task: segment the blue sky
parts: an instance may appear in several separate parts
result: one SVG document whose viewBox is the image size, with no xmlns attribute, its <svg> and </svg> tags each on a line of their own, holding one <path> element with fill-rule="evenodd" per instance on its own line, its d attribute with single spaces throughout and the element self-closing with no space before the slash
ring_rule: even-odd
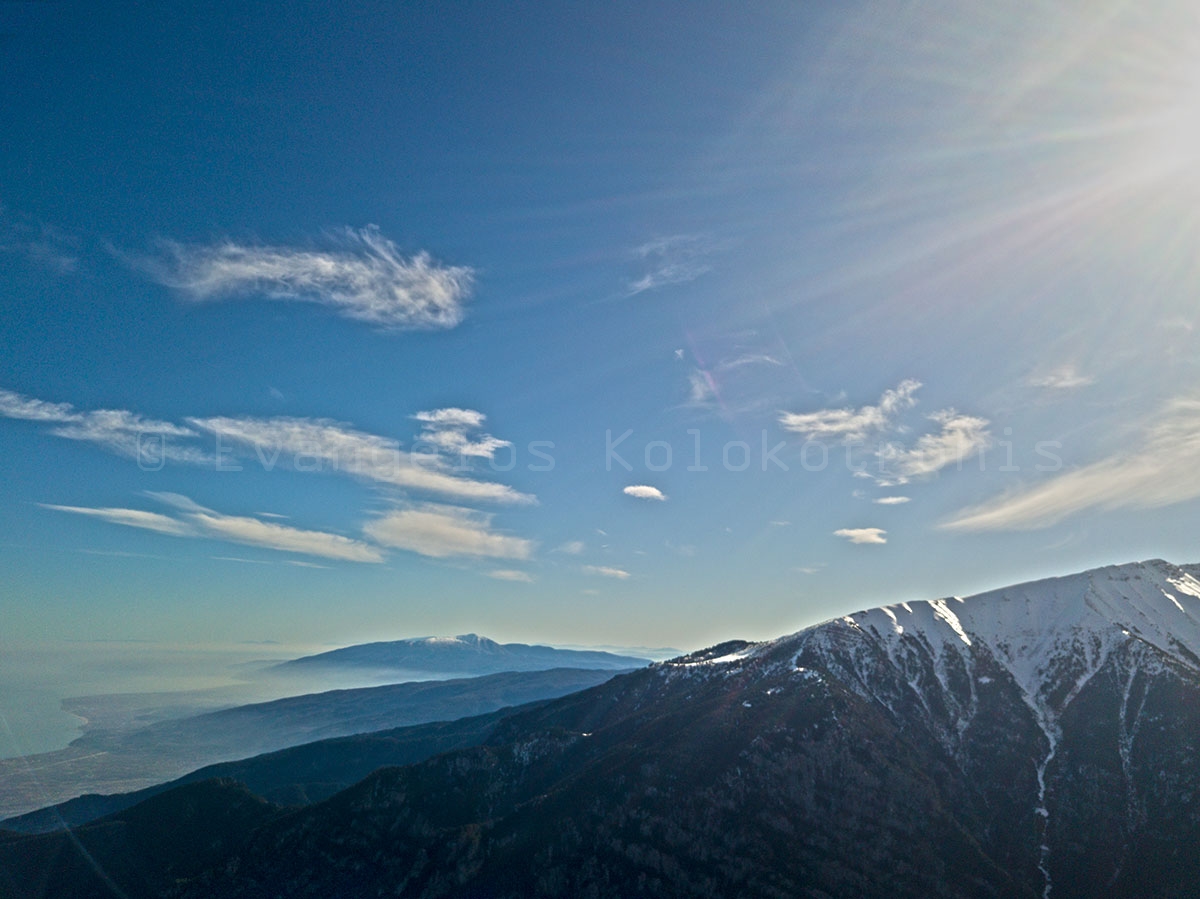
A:
<svg viewBox="0 0 1200 899">
<path fill-rule="evenodd" d="M 1200 135 L 1200 18 L 1183 4 L 855 4 L 357 4 L 340 7 L 3 3 L 0 94 L 0 598 L 6 641 L 99 640 L 340 642 L 470 630 L 512 640 L 694 646 L 731 637 L 765 638 L 871 604 L 957 593 L 1103 563 L 1156 556 L 1192 562 L 1200 480 L 1200 379 L 1195 351 Z"/>
</svg>

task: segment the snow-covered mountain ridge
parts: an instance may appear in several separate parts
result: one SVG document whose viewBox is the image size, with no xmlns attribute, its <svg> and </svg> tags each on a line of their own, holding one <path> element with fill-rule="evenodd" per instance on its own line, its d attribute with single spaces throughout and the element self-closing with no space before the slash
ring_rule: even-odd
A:
<svg viewBox="0 0 1200 899">
<path fill-rule="evenodd" d="M 790 658 L 796 666 L 804 659 L 822 661 L 851 688 L 895 711 L 890 678 L 880 678 L 882 664 L 896 672 L 930 713 L 931 692 L 936 692 L 938 716 L 952 734 L 962 730 L 978 708 L 978 691 L 1000 677 L 1011 678 L 1053 746 L 1061 712 L 1116 651 L 1152 671 L 1167 662 L 1200 673 L 1200 566 L 1179 566 L 1156 559 L 1092 569 L 1081 573 L 1024 583 L 970 596 L 906 602 L 856 612 L 771 641 L 694 654 L 662 664 L 691 670 L 754 665 L 765 675 Z"/>
<path fill-rule="evenodd" d="M 1051 897 L 1054 867 L 1074 869 L 1050 858 L 1072 825 L 1058 822 L 1062 796 L 1072 792 L 1087 752 L 1109 753 L 1113 794 L 1122 798 L 1112 826 L 1123 833 L 1136 833 L 1146 821 L 1145 747 L 1182 723 L 1186 710 L 1170 713 L 1172 690 L 1191 696 L 1200 684 L 1200 570 L 1153 559 L 1016 585 L 970 596 L 898 603 L 854 613 L 763 644 L 731 643 L 670 662 L 667 676 L 748 677 L 757 692 L 773 695 L 798 676 L 810 681 L 826 677 L 880 708 L 911 740 L 927 733 L 968 779 L 987 778 L 999 759 L 1017 764 L 1011 775 L 1025 787 L 999 785 L 989 802 L 1015 801 L 1037 825 L 1036 863 L 1044 897 Z M 997 741 L 1010 736 L 1017 742 L 996 756 Z M 1124 855 L 1114 857 L 1113 879 L 1121 876 Z"/>
<path fill-rule="evenodd" d="M 981 643 L 1011 674 L 1024 693 L 1040 707 L 1052 701 L 1047 688 L 1057 687 L 1065 658 L 1082 681 L 1094 674 L 1115 648 L 1131 641 L 1144 641 L 1182 665 L 1200 671 L 1200 582 L 1187 570 L 1159 559 L 1100 568 L 1072 575 L 1021 584 L 971 596 L 905 603 L 855 613 L 840 620 L 847 626 L 864 629 L 895 650 L 908 643 L 903 637 L 925 644 L 936 654 Z"/>
<path fill-rule="evenodd" d="M 1066 655 L 1086 659 L 1093 671 L 1117 646 L 1139 641 L 1149 644 L 1179 664 L 1200 671 L 1200 566 L 1179 566 L 1158 559 L 1099 568 L 1072 575 L 1029 582 L 969 596 L 904 602 L 856 612 L 768 642 L 751 644 L 713 656 L 701 652 L 662 664 L 679 668 L 738 663 L 802 646 L 816 648 L 823 644 L 845 650 L 848 630 L 858 632 L 896 661 L 914 651 L 942 660 L 948 651 L 961 656 L 965 650 L 986 648 L 1031 698 L 1043 693 L 1046 680 L 1055 676 L 1054 664 Z"/>
</svg>

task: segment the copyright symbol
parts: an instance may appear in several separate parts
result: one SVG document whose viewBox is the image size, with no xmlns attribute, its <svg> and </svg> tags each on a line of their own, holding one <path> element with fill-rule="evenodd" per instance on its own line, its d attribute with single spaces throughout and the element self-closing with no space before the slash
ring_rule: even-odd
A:
<svg viewBox="0 0 1200 899">
<path fill-rule="evenodd" d="M 144 471 L 159 471 L 165 466 L 165 438 L 164 434 L 139 432 L 136 441 L 136 460 L 139 468 Z"/>
</svg>

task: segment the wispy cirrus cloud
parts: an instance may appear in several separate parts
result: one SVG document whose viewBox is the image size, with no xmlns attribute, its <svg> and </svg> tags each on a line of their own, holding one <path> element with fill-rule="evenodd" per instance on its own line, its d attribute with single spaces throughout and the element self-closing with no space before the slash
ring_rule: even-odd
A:
<svg viewBox="0 0 1200 899">
<path fill-rule="evenodd" d="M 175 536 L 196 536 L 196 531 L 190 524 L 160 513 L 136 509 L 115 507 L 84 507 L 43 503 L 38 503 L 42 508 L 54 511 L 65 512 L 95 518 L 115 524 L 142 529 Z"/>
<path fill-rule="evenodd" d="M 649 241 L 636 248 L 634 254 L 644 267 L 644 273 L 627 285 L 627 295 L 631 296 L 673 285 L 687 283 L 696 279 L 712 269 L 705 259 L 714 251 L 713 241 L 701 235 L 680 234 Z"/>
<path fill-rule="evenodd" d="M 425 426 L 416 440 L 436 446 L 442 452 L 461 457 L 494 458 L 496 451 L 512 445 L 510 441 L 498 439 L 489 434 L 472 433 L 481 429 L 487 418 L 484 414 L 475 410 L 456 408 L 445 408 L 436 410 L 418 412 L 412 417 Z"/>
<path fill-rule="evenodd" d="M 689 374 L 689 389 L 688 406 L 704 406 L 716 400 L 716 388 L 714 379 L 709 372 L 699 369 L 694 369 Z"/>
<path fill-rule="evenodd" d="M 358 430 L 346 424 L 326 419 L 278 417 L 264 419 L 243 417 L 188 418 L 194 428 L 217 435 L 230 445 L 252 451 L 264 468 L 303 458 L 306 464 L 325 471 L 340 472 L 380 484 L 411 490 L 430 492 L 461 501 L 477 501 L 511 503 L 534 503 L 536 498 L 500 483 L 475 479 L 452 472 L 443 459 L 433 454 L 412 454 L 402 452 L 398 441 Z"/>
<path fill-rule="evenodd" d="M 492 527 L 493 515 L 462 507 L 427 503 L 390 511 L 364 526 L 364 533 L 378 544 L 436 558 L 455 557 L 529 559 L 535 546 L 532 541 L 502 533 Z"/>
<path fill-rule="evenodd" d="M 901 414 L 913 408 L 917 402 L 915 395 L 923 384 L 914 379 L 908 379 L 883 393 L 877 405 L 827 409 L 803 413 L 782 412 L 778 421 L 785 430 L 803 435 L 809 441 L 834 440 L 847 445 L 865 444 L 869 440 L 877 441 L 874 450 L 874 472 L 863 468 L 854 471 L 854 476 L 875 481 L 878 486 L 892 487 L 931 476 L 952 464 L 959 464 L 985 450 L 991 443 L 988 420 L 977 416 L 962 414 L 953 409 L 944 409 L 927 415 L 926 419 L 938 427 L 938 431 L 921 435 L 911 446 L 888 438 L 908 431 L 900 422 Z M 878 501 L 882 504 L 900 504 L 908 499 L 884 498 Z"/>
<path fill-rule="evenodd" d="M 137 261 L 137 266 L 161 283 L 198 301 L 257 296 L 272 300 L 312 302 L 330 307 L 345 317 L 367 323 L 384 330 L 454 327 L 462 321 L 474 273 L 469 267 L 440 265 L 424 252 L 407 257 L 373 225 L 360 229 L 347 228 L 335 234 L 332 249 L 319 249 L 243 244 L 225 241 L 211 245 L 186 245 L 164 241 L 160 256 Z"/>
<path fill-rule="evenodd" d="M 910 479 L 927 477 L 952 464 L 960 464 L 990 446 L 991 440 L 987 419 L 960 414 L 954 410 L 948 409 L 930 415 L 929 419 L 941 427 L 937 433 L 922 435 L 910 448 L 887 442 L 876 451 L 882 475 L 876 480 L 882 484 L 893 485 L 907 483 Z"/>
<path fill-rule="evenodd" d="M 260 418 L 228 416 L 186 419 L 186 425 L 158 420 L 124 409 L 79 410 L 69 403 L 52 403 L 0 388 L 0 416 L 51 425 L 54 436 L 91 443 L 154 468 L 163 462 L 213 467 L 217 461 L 215 454 L 196 444 L 204 437 L 219 439 L 223 463 L 235 458 L 254 459 L 268 472 L 277 466 L 333 473 L 341 473 L 401 489 L 434 493 L 461 501 L 535 504 L 536 498 L 499 483 L 480 479 L 452 470 L 446 459 L 435 453 L 403 453 L 399 441 L 355 429 L 350 425 L 326 419 L 291 417 Z M 418 414 L 418 421 L 441 414 L 443 435 L 460 430 L 464 424 L 484 421 L 482 414 L 469 410 L 450 409 Z M 482 454 L 484 445 L 505 446 L 509 443 L 486 435 L 468 440 L 470 453 Z M 449 452 L 454 445 L 453 438 L 443 436 L 434 446 Z"/>
<path fill-rule="evenodd" d="M 1074 364 L 1066 363 L 1051 370 L 1030 375 L 1025 381 L 1028 386 L 1055 391 L 1063 391 L 1077 389 L 1095 384 L 1095 378 L 1081 373 Z"/>
<path fill-rule="evenodd" d="M 886 530 L 875 527 L 867 528 L 847 528 L 839 529 L 833 532 L 834 536 L 841 537 L 854 544 L 887 544 Z"/>
<path fill-rule="evenodd" d="M 435 494 L 458 502 L 535 503 L 536 498 L 501 483 L 479 479 L 451 467 L 444 452 L 482 455 L 484 443 L 493 448 L 508 442 L 470 433 L 486 419 L 474 410 L 451 408 L 419 413 L 414 417 L 426 426 L 425 439 L 434 431 L 443 437 L 428 441 L 438 452 L 401 452 L 400 442 L 327 419 L 226 417 L 190 418 L 184 426 L 146 418 L 126 410 L 82 411 L 67 403 L 52 403 L 0 389 L 0 416 L 50 425 L 54 435 L 93 443 L 157 469 L 165 461 L 239 470 L 253 458 L 266 473 L 277 467 L 304 472 L 329 472 L 361 479 L 391 495 L 398 491 Z M 54 510 L 89 516 L 125 526 L 179 536 L 206 537 L 260 547 L 350 561 L 378 562 L 384 557 L 378 546 L 327 532 L 306 530 L 279 523 L 280 513 L 239 516 L 221 514 L 175 494 L 153 494 L 177 510 L 173 515 L 126 508 L 47 505 Z M 465 508 L 428 503 L 390 513 L 366 526 L 367 536 L 383 546 L 408 549 L 429 556 L 457 555 L 524 559 L 532 553 L 533 542 L 494 531 L 489 514 Z M 196 445 L 203 439 L 215 440 L 216 453 L 210 453 Z M 471 445 L 464 447 L 447 435 L 458 434 Z"/>
<path fill-rule="evenodd" d="M 614 567 L 608 566 L 586 565 L 581 568 L 582 572 L 589 575 L 605 577 L 622 580 L 632 577 L 628 571 Z"/>
<path fill-rule="evenodd" d="M 487 572 L 488 576 L 497 580 L 522 583 L 532 583 L 535 579 L 528 573 L 523 571 L 511 569 L 497 569 Z"/>
<path fill-rule="evenodd" d="M 80 260 L 79 256 L 80 244 L 78 238 L 53 225 L 35 222 L 24 217 L 16 216 L 0 203 L 0 253 L 17 253 L 23 255 L 31 261 L 59 275 L 68 275 L 78 271 Z"/>
<path fill-rule="evenodd" d="M 885 391 L 876 405 L 868 405 L 857 408 L 826 409 L 802 413 L 784 412 L 779 415 L 779 422 L 785 431 L 804 435 L 807 440 L 835 440 L 847 442 L 861 442 L 892 427 L 898 414 L 915 406 L 915 393 L 923 384 L 913 378 L 902 381 L 896 388 Z"/>
<path fill-rule="evenodd" d="M 890 496 L 879 497 L 873 500 L 874 504 L 885 505 L 898 505 L 908 503 L 911 497 L 898 495 L 894 495 Z"/>
<path fill-rule="evenodd" d="M 129 508 L 96 508 L 43 504 L 47 509 L 98 518 L 114 524 L 154 531 L 180 537 L 201 537 L 274 550 L 337 560 L 361 562 L 381 562 L 384 556 L 377 547 L 339 535 L 320 531 L 306 530 L 246 516 L 227 515 L 202 506 L 182 495 L 170 493 L 148 493 L 151 497 L 176 509 L 175 516 Z"/>
<path fill-rule="evenodd" d="M 212 462 L 212 456 L 195 447 L 185 446 L 181 442 L 198 436 L 195 431 L 173 423 L 151 419 L 130 411 L 118 409 L 80 410 L 68 403 L 50 403 L 0 388 L 0 417 L 24 420 L 55 425 L 51 433 L 62 438 L 96 444 L 120 455 L 135 459 L 152 452 L 156 461 L 162 460 L 193 464 L 207 464 Z"/>
<path fill-rule="evenodd" d="M 1008 493 L 963 511 L 941 526 L 949 530 L 980 531 L 1036 529 L 1050 526 L 1082 512 L 1156 508 L 1200 498 L 1200 399 L 1178 398 L 1170 402 L 1142 429 L 1137 446 L 1076 469 L 1055 475 L 1045 482 Z"/>
<path fill-rule="evenodd" d="M 328 532 L 302 529 L 273 522 L 268 522 L 248 516 L 234 516 L 218 513 L 208 509 L 197 509 L 185 514 L 185 518 L 194 524 L 204 535 L 245 545 L 345 561 L 366 562 L 383 562 L 383 555 L 379 549 L 363 542 Z"/>
<path fill-rule="evenodd" d="M 8 418 L 44 422 L 63 422 L 80 420 L 82 415 L 76 412 L 72 405 L 65 403 L 52 403 L 29 397 L 7 390 L 0 389 L 0 414 Z"/>
</svg>

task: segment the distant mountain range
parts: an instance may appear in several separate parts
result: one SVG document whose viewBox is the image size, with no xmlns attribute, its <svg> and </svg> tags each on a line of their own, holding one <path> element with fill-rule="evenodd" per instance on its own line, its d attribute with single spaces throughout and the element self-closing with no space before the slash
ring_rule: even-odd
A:
<svg viewBox="0 0 1200 899">
<path fill-rule="evenodd" d="M 620 676 L 598 686 L 504 716 L 465 737 L 479 743 L 379 771 L 317 804 L 289 810 L 268 805 L 229 780 L 190 784 L 77 830 L 77 845 L 60 834 L 0 837 L 0 891 L 12 897 L 112 895 L 99 870 L 130 897 L 488 897 L 946 897 L 1190 897 L 1200 889 L 1200 570 L 1155 560 L 1011 587 L 972 597 L 898 604 L 847 616 L 768 643 L 734 641 Z"/>
<path fill-rule="evenodd" d="M 557 668 L 323 692 L 240 706 L 199 715 L 157 722 L 134 730 L 88 732 L 64 750 L 0 763 L 0 814 L 17 815 L 87 793 L 123 793 L 154 785 L 216 762 L 242 758 L 320 739 L 434 721 L 451 720 L 573 692 L 605 681 L 615 673 L 610 670 Z"/>
<path fill-rule="evenodd" d="M 487 674 L 505 671 L 532 671 L 558 667 L 582 669 L 625 670 L 649 664 L 650 660 L 595 650 L 557 649 L 549 646 L 514 643 L 502 644 L 474 633 L 450 637 L 426 637 L 360 644 L 272 665 L 272 670 L 283 672 L 319 669 L 368 669 L 377 671 L 426 672 L 442 674 Z"/>
</svg>

